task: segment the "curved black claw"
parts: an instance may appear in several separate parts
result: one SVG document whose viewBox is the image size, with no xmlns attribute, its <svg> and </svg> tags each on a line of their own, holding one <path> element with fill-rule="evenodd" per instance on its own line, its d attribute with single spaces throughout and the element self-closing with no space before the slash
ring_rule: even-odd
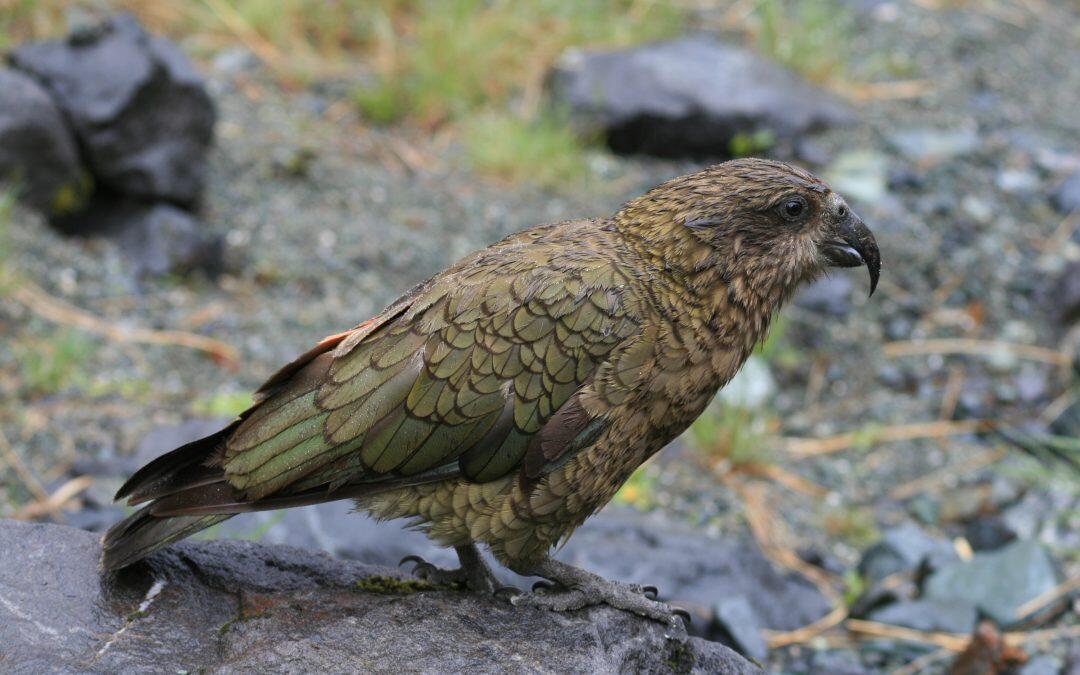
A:
<svg viewBox="0 0 1080 675">
<path fill-rule="evenodd" d="M 690 613 L 686 609 L 677 607 L 672 607 L 671 610 L 672 614 L 681 617 L 686 625 L 690 625 L 692 623 L 692 619 Z"/>
<path fill-rule="evenodd" d="M 658 588 L 652 585 L 648 585 L 643 587 L 642 591 L 645 596 L 651 599 L 656 600 L 659 595 Z"/>
<path fill-rule="evenodd" d="M 522 594 L 522 591 L 516 587 L 512 586 L 502 586 L 497 588 L 493 591 L 493 595 L 498 598 L 509 600 Z"/>
<path fill-rule="evenodd" d="M 398 566 L 402 566 L 408 562 L 413 562 L 419 564 L 425 563 L 425 560 L 419 556 L 414 554 L 411 554 L 404 557 L 399 561 Z"/>
</svg>

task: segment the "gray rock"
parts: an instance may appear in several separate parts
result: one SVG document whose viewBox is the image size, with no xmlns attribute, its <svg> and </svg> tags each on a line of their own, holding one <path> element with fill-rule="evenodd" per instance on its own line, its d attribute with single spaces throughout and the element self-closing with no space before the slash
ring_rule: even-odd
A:
<svg viewBox="0 0 1080 675">
<path fill-rule="evenodd" d="M 602 132 L 613 150 L 624 153 L 642 153 L 663 156 L 728 156 L 741 139 L 751 152 L 774 141 L 794 142 L 808 132 L 852 121 L 853 117 L 845 105 L 827 93 L 806 83 L 795 74 L 748 51 L 704 37 L 690 37 L 621 51 L 593 52 L 572 51 L 562 58 L 553 76 L 552 86 L 557 102 L 567 106 L 585 129 Z"/>
<path fill-rule="evenodd" d="M 757 673 L 763 672 L 724 646 L 694 638 L 666 636 L 663 625 L 603 606 L 566 614 L 511 607 L 507 602 L 459 591 L 421 590 L 399 582 L 401 573 L 286 547 L 270 547 L 244 542 L 184 542 L 108 580 L 99 579 L 97 561 L 100 550 L 97 536 L 67 527 L 0 521 L 0 640 L 6 672 L 166 672 L 202 670 L 234 672 L 574 672 L 690 672 Z"/>
<path fill-rule="evenodd" d="M 662 518 L 616 507 L 607 509 L 585 523 L 555 557 L 613 579 L 657 586 L 663 599 L 688 609 L 696 618 L 690 629 L 706 636 L 718 601 L 744 594 L 747 588 L 757 589 L 747 598 L 760 627 L 786 631 L 811 623 L 830 611 L 829 603 L 811 583 L 794 574 L 778 571 L 751 541 L 717 541 Z M 423 534 L 405 529 L 400 522 L 377 523 L 363 514 L 354 514 L 351 502 L 345 501 L 282 511 L 242 515 L 217 526 L 215 536 L 242 539 L 258 538 L 262 542 L 325 550 L 340 557 L 372 564 L 395 566 L 405 555 L 416 554 L 440 566 L 456 566 L 456 557 L 451 550 L 436 547 Z M 496 564 L 495 572 L 504 583 L 526 588 L 532 583 Z"/>
<path fill-rule="evenodd" d="M 642 514 L 630 509 L 608 508 L 585 523 L 558 554 L 559 558 L 607 577 L 635 583 L 657 585 L 661 597 L 708 619 L 716 602 L 742 594 L 747 599 L 761 627 L 776 630 L 791 630 L 805 625 L 826 615 L 832 606 L 811 582 L 794 573 L 778 570 L 751 540 L 741 539 L 716 540 L 670 520 L 658 513 Z"/>
<path fill-rule="evenodd" d="M 1046 550 L 1035 541 L 1017 541 L 997 551 L 978 553 L 969 561 L 950 564 L 936 571 L 927 579 L 923 590 L 925 599 L 964 602 L 973 604 L 1000 625 L 1007 627 L 1023 618 L 1016 615 L 1017 607 L 1054 587 L 1060 582 L 1058 571 Z"/>
<path fill-rule="evenodd" d="M 1018 675 L 1066 675 L 1060 666 L 1060 662 L 1056 658 L 1049 656 L 1038 656 L 1031 659 L 1018 670 Z"/>
<path fill-rule="evenodd" d="M 1051 194 L 1051 203 L 1057 210 L 1063 213 L 1068 213 L 1074 210 L 1080 209 L 1080 170 L 1077 170 L 1065 178 L 1061 183 L 1056 186 Z"/>
<path fill-rule="evenodd" d="M 864 554 L 858 566 L 860 574 L 870 581 L 875 582 L 894 573 L 914 570 L 927 561 L 938 567 L 942 562 L 955 560 L 956 556 L 949 542 L 932 538 L 914 523 L 905 523 L 883 533 L 882 540 L 868 549 Z"/>
<path fill-rule="evenodd" d="M 973 630 L 977 620 L 976 606 L 966 602 L 950 600 L 921 599 L 895 603 L 870 612 L 868 618 L 872 620 L 922 631 L 941 631 L 964 634 L 968 634 Z"/>
<path fill-rule="evenodd" d="M 954 129 L 915 128 L 898 131 L 890 135 L 888 139 L 891 145 L 907 159 L 918 164 L 934 164 L 970 153 L 978 147 L 980 139 L 976 130 L 968 126 Z"/>
<path fill-rule="evenodd" d="M 126 221 L 116 237 L 117 242 L 140 276 L 158 276 L 171 273 L 185 274 L 199 269 L 214 276 L 222 271 L 224 264 L 224 239 L 220 236 L 205 231 L 191 214 L 168 204 L 156 204 L 149 206 L 139 206 L 124 214 Z"/>
<path fill-rule="evenodd" d="M 888 159 L 884 154 L 871 150 L 855 150 L 840 154 L 825 172 L 825 176 L 832 188 L 848 198 L 870 204 L 880 202 L 888 192 Z"/>
<path fill-rule="evenodd" d="M 21 200 L 30 206 L 49 215 L 79 211 L 85 204 L 92 186 L 92 180 L 79 161 L 75 140 L 48 94 L 36 81 L 24 74 L 14 70 L 0 69 L 0 181 L 13 180 L 19 187 Z"/>
<path fill-rule="evenodd" d="M 1004 169 L 998 173 L 996 184 L 998 188 L 1007 193 L 1020 194 L 1029 194 L 1039 189 L 1040 185 L 1040 181 L 1038 175 L 1034 172 L 1030 170 L 1018 169 Z"/>
<path fill-rule="evenodd" d="M 86 213 L 73 216 L 53 219 L 53 224 L 60 230 L 69 234 L 86 235 L 104 235 L 114 240 L 130 263 L 135 276 L 140 277 L 173 274 L 183 275 L 198 270 L 213 275 L 219 274 L 225 266 L 225 246 L 223 237 L 206 230 L 192 214 L 180 208 L 164 202 L 148 203 L 115 197 L 107 194 L 97 194 Z"/>
<path fill-rule="evenodd" d="M 813 312 L 838 317 L 846 316 L 852 310 L 851 297 L 854 286 L 851 275 L 841 274 L 834 274 L 818 280 L 806 287 L 797 294 L 794 301 L 796 305 Z"/>
<path fill-rule="evenodd" d="M 215 110 L 198 74 L 174 44 L 163 38 L 147 35 L 130 15 L 120 15 L 93 29 L 82 31 L 66 39 L 31 43 L 16 49 L 11 56 L 12 65 L 36 77 L 47 89 L 75 131 L 84 155 L 99 183 L 122 194 L 150 199 L 155 198 L 190 204 L 198 198 L 205 180 L 207 151 L 211 143 Z"/>
<path fill-rule="evenodd" d="M 759 661 L 764 660 L 767 654 L 767 646 L 762 636 L 756 615 L 744 596 L 740 595 L 720 600 L 715 606 L 714 611 L 715 621 L 726 638 L 725 642 L 742 654 Z"/>
</svg>

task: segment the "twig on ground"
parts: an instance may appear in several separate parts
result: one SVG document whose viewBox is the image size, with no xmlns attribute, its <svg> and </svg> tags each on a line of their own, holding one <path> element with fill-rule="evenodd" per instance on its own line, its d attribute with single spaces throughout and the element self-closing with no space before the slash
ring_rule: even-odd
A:
<svg viewBox="0 0 1080 675">
<path fill-rule="evenodd" d="M 845 624 L 848 630 L 861 636 L 930 644 L 955 652 L 962 652 L 970 642 L 970 637 L 966 635 L 940 632 L 923 631 L 872 621 L 857 619 L 848 619 Z"/>
<path fill-rule="evenodd" d="M 786 440 L 786 451 L 797 457 L 806 457 L 839 452 L 864 443 L 879 443 L 936 438 L 981 432 L 991 428 L 992 422 L 985 420 L 965 420 L 961 421 L 935 420 L 937 421 L 887 426 L 867 431 L 848 432 L 818 439 L 789 437 Z"/>
<path fill-rule="evenodd" d="M 991 357 L 1005 354 L 1019 358 L 1047 363 L 1063 368 L 1071 367 L 1072 355 L 1053 349 L 1030 345 L 1000 341 L 988 341 L 964 338 L 946 338 L 911 341 L 898 341 L 887 343 L 882 347 L 882 353 L 888 358 L 921 355 L 965 355 Z"/>
<path fill-rule="evenodd" d="M 896 487 L 889 494 L 889 498 L 898 501 L 902 501 L 943 483 L 951 476 L 970 473 L 982 467 L 996 462 L 1006 455 L 1006 450 L 1000 447 L 988 451 L 959 463 L 926 474 Z"/>
<path fill-rule="evenodd" d="M 181 331 L 144 329 L 140 328 L 125 329 L 50 295 L 41 288 L 26 280 L 21 280 L 10 296 L 34 313 L 53 322 L 77 327 L 120 343 L 136 343 L 181 346 L 206 353 L 216 362 L 230 369 L 236 369 L 240 355 L 237 349 L 221 341 L 193 333 Z"/>
<path fill-rule="evenodd" d="M 32 520 L 46 516 L 58 514 L 69 501 L 88 488 L 94 482 L 91 476 L 84 475 L 72 479 L 66 482 L 50 495 L 26 505 L 13 516 L 15 520 Z"/>
<path fill-rule="evenodd" d="M 863 102 L 879 100 L 900 100 L 921 98 L 934 92 L 935 88 L 933 81 L 922 79 L 910 79 L 870 83 L 835 83 L 831 87 L 843 96 L 857 102 Z"/>
<path fill-rule="evenodd" d="M 1015 617 L 1019 620 L 1033 614 L 1046 607 L 1075 590 L 1080 588 L 1080 575 L 1066 580 L 1053 588 L 1020 605 L 1016 610 Z"/>
</svg>

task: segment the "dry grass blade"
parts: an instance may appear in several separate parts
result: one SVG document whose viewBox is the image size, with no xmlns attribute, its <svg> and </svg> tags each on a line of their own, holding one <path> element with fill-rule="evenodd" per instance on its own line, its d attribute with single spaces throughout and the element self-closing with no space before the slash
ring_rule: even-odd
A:
<svg viewBox="0 0 1080 675">
<path fill-rule="evenodd" d="M 940 469 L 898 486 L 889 493 L 890 499 L 902 501 L 943 483 L 952 476 L 969 474 L 977 469 L 1000 460 L 1007 453 L 1002 447 L 983 453 L 958 464 Z"/>
<path fill-rule="evenodd" d="M 820 439 L 800 438 L 786 438 L 786 451 L 797 457 L 806 457 L 839 452 L 861 444 L 890 442 L 936 438 L 975 433 L 987 430 L 992 427 L 992 423 L 985 420 L 969 420 L 959 421 L 937 420 L 938 421 L 887 426 L 869 431 L 848 432 Z"/>
<path fill-rule="evenodd" d="M 856 83 L 852 84 L 840 83 L 834 84 L 832 88 L 836 89 L 842 96 L 857 102 L 863 102 L 879 100 L 895 100 L 916 99 L 932 94 L 935 88 L 934 83 L 928 80 L 900 80 L 887 82 L 869 83 Z"/>
<path fill-rule="evenodd" d="M 1015 615 L 1018 620 L 1026 617 L 1040 610 L 1077 589 L 1080 589 L 1080 575 L 1066 580 L 1055 587 L 1041 594 L 1016 608 Z"/>
<path fill-rule="evenodd" d="M 29 492 L 39 500 L 44 500 L 48 499 L 48 493 L 40 481 L 36 478 L 13 448 L 1 429 L 0 431 L 0 454 L 23 483 Z"/>
<path fill-rule="evenodd" d="M 792 490 L 816 498 L 823 498 L 827 496 L 829 491 L 825 488 L 794 473 L 785 470 L 774 464 L 748 463 L 738 467 L 738 471 L 748 475 L 771 480 Z"/>
<path fill-rule="evenodd" d="M 898 341 L 887 343 L 882 347 L 883 354 L 888 358 L 919 355 L 965 355 L 989 357 L 1004 355 L 1051 364 L 1063 368 L 1069 368 L 1072 363 L 1072 355 L 1057 350 L 1030 345 L 1000 341 L 989 341 L 961 338 L 935 339 L 913 341 Z"/>
<path fill-rule="evenodd" d="M 145 329 L 123 329 L 86 311 L 54 297 L 30 282 L 21 280 L 10 296 L 22 304 L 30 311 L 48 320 L 65 325 L 74 326 L 118 342 L 153 344 L 185 347 L 206 353 L 217 362 L 230 369 L 234 369 L 239 362 L 240 355 L 237 349 L 221 341 L 189 332 Z"/>
<path fill-rule="evenodd" d="M 767 645 L 771 649 L 797 644 L 807 643 L 822 633 L 842 623 L 847 616 L 847 608 L 839 604 L 823 617 L 812 623 L 791 631 L 775 631 L 763 630 Z"/>
<path fill-rule="evenodd" d="M 66 482 L 50 495 L 44 499 L 40 499 L 25 506 L 14 515 L 15 520 L 32 520 L 59 513 L 69 501 L 88 488 L 93 482 L 92 477 L 84 475 L 72 479 Z"/>
<path fill-rule="evenodd" d="M 845 624 L 848 630 L 863 636 L 929 644 L 955 652 L 961 652 L 967 647 L 970 641 L 970 636 L 950 633 L 921 631 L 903 627 L 872 621 L 856 619 L 849 619 Z"/>
</svg>

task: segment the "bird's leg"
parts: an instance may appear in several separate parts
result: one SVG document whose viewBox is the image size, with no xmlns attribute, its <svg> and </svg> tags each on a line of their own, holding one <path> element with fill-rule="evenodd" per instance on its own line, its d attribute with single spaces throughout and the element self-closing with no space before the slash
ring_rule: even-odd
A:
<svg viewBox="0 0 1080 675">
<path fill-rule="evenodd" d="M 678 630 L 684 630 L 684 625 L 678 618 L 688 619 L 686 612 L 655 600 L 656 587 L 646 587 L 609 580 L 587 571 L 545 556 L 541 561 L 527 570 L 517 570 L 520 574 L 540 576 L 557 583 L 561 588 L 549 589 L 542 593 L 535 591 L 514 596 L 511 601 L 514 605 L 539 607 L 555 611 L 569 611 L 600 604 L 605 604 L 662 622 Z"/>
<path fill-rule="evenodd" d="M 440 568 L 414 555 L 406 556 L 400 564 L 411 561 L 417 563 L 412 572 L 417 577 L 435 584 L 448 585 L 459 583 L 476 592 L 493 593 L 501 586 L 488 565 L 483 559 L 475 544 L 470 544 L 454 547 L 460 562 L 460 568 L 449 570 Z"/>
</svg>

